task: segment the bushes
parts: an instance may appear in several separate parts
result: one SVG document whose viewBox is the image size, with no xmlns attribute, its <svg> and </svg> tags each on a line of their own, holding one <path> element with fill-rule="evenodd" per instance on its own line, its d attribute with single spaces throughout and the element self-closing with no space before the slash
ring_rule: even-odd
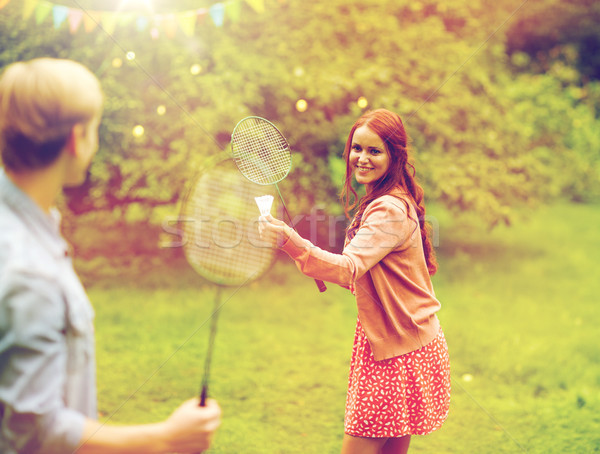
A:
<svg viewBox="0 0 600 454">
<path fill-rule="evenodd" d="M 513 221 L 516 206 L 533 206 L 564 196 L 580 202 L 599 198 L 600 90 L 597 83 L 582 81 L 574 67 L 575 57 L 563 58 L 538 75 L 526 72 L 535 66 L 532 57 L 506 48 L 507 20 L 521 18 L 520 1 L 496 2 L 398 2 L 330 0 L 307 2 L 290 0 L 272 3 L 262 14 L 251 13 L 218 29 L 208 22 L 196 28 L 196 37 L 152 40 L 131 26 L 119 26 L 111 38 L 99 31 L 71 36 L 64 30 L 56 31 L 48 21 L 25 29 L 19 2 L 9 2 L 0 15 L 0 36 L 10 44 L 18 37 L 23 46 L 6 46 L 0 57 L 3 63 L 44 54 L 73 58 L 90 66 L 100 77 L 107 97 L 99 152 L 91 169 L 91 184 L 68 199 L 70 209 L 79 215 L 96 212 L 76 221 L 84 230 L 103 226 L 132 239 L 128 243 L 145 244 L 133 252 L 122 245 L 118 233 L 110 250 L 132 256 L 155 254 L 162 222 L 177 212 L 177 204 L 186 184 L 198 169 L 227 154 L 230 134 L 238 120 L 249 114 L 267 116 L 286 134 L 293 149 L 293 171 L 280 186 L 294 215 L 308 215 L 315 207 L 334 216 L 341 215 L 336 196 L 342 181 L 340 158 L 349 127 L 366 108 L 357 106 L 358 97 L 365 97 L 369 109 L 383 107 L 401 113 L 412 138 L 417 171 L 429 198 L 443 203 L 456 214 L 468 212 L 489 226 Z M 107 248 L 92 246 L 82 233 L 73 240 L 95 257 Z M 123 57 L 123 49 L 135 49 L 136 58 L 132 62 Z M 295 108 L 297 100 L 305 99 L 308 107 L 302 113 Z M 172 10 L 189 7 L 189 2 L 171 2 Z M 132 132 L 135 125 L 144 126 L 144 135 L 135 137 Z M 336 239 L 342 235 L 344 222 L 336 223 Z M 200 71 L 189 72 L 191 65 L 199 65 Z M 318 236 L 329 235 L 324 226 Z M 38 36 L 45 36 L 43 49 Z"/>
</svg>

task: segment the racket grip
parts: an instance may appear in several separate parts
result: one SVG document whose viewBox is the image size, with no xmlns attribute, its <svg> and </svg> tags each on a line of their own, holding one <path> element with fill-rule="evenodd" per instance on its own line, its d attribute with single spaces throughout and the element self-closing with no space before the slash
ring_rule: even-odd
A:
<svg viewBox="0 0 600 454">
<path fill-rule="evenodd" d="M 200 401 L 199 405 L 200 407 L 204 407 L 206 406 L 207 390 L 207 386 L 203 386 L 202 389 L 200 397 Z"/>
<path fill-rule="evenodd" d="M 319 280 L 315 279 L 315 282 L 320 292 L 323 292 L 327 290 L 327 288 L 325 284 L 322 280 Z"/>
</svg>

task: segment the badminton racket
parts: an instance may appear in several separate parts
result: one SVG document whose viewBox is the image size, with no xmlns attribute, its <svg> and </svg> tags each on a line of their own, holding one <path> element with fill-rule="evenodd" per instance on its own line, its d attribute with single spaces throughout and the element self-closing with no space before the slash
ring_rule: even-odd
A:
<svg viewBox="0 0 600 454">
<path fill-rule="evenodd" d="M 187 192 L 183 201 L 179 220 L 182 225 L 184 254 L 189 264 L 200 276 L 217 285 L 211 316 L 209 337 L 200 392 L 200 406 L 204 406 L 208 393 L 211 366 L 219 316 L 222 306 L 222 290 L 228 286 L 235 286 L 236 290 L 262 275 L 272 263 L 274 253 L 269 244 L 261 240 L 257 230 L 256 207 L 255 197 L 265 194 L 264 188 L 252 183 L 240 176 L 229 158 L 210 169 L 199 174 Z"/>
<path fill-rule="evenodd" d="M 233 159 L 240 172 L 249 180 L 260 185 L 274 185 L 276 189 L 284 211 L 291 225 L 292 221 L 277 183 L 284 179 L 289 173 L 291 166 L 291 152 L 288 142 L 275 125 L 263 118 L 255 116 L 245 118 L 238 122 L 233 131 L 231 141 Z M 316 284 L 321 292 L 325 291 L 326 287 L 323 281 L 315 279 Z"/>
</svg>

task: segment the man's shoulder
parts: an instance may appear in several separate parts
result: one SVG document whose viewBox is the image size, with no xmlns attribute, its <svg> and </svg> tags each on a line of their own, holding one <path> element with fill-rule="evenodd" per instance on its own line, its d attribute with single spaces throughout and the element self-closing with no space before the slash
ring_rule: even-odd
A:
<svg viewBox="0 0 600 454">
<path fill-rule="evenodd" d="M 23 274 L 30 275 L 38 273 L 45 275 L 51 274 L 53 269 L 52 262 L 52 257 L 44 247 L 35 233 L 30 230 L 20 217 L 0 204 L 0 279 L 4 279 L 8 273 L 13 274 Z"/>
</svg>

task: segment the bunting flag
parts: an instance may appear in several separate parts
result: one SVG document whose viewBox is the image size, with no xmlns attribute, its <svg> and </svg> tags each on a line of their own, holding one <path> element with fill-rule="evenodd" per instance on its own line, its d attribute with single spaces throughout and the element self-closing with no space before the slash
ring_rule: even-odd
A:
<svg viewBox="0 0 600 454">
<path fill-rule="evenodd" d="M 217 3 L 212 5 L 209 9 L 209 13 L 212 19 L 216 26 L 219 27 L 223 25 L 225 17 L 225 8 L 223 3 Z"/>
<path fill-rule="evenodd" d="M 143 16 L 139 16 L 136 21 L 136 29 L 141 32 L 146 30 L 149 25 L 149 21 L 147 17 Z"/>
<path fill-rule="evenodd" d="M 25 0 L 23 4 L 24 5 L 23 10 L 23 19 L 25 20 L 29 19 L 37 5 L 37 0 Z"/>
<path fill-rule="evenodd" d="M 230 18 L 232 22 L 236 22 L 240 20 L 241 16 L 241 0 L 232 0 L 225 5 L 226 9 L 226 15 Z"/>
<path fill-rule="evenodd" d="M 100 24 L 103 30 L 110 35 L 113 34 L 117 24 L 118 14 L 113 12 L 102 12 L 100 16 L 99 15 L 100 20 Z"/>
<path fill-rule="evenodd" d="M 170 38 L 174 37 L 177 31 L 177 22 L 174 14 L 167 14 L 163 19 L 163 24 L 166 36 Z"/>
<path fill-rule="evenodd" d="M 53 18 L 54 28 L 57 29 L 62 25 L 67 18 L 69 14 L 69 8 L 65 6 L 59 5 L 60 6 L 55 6 L 52 11 L 53 14 Z"/>
<path fill-rule="evenodd" d="M 81 24 L 84 14 L 83 10 L 71 9 L 68 11 L 68 15 L 69 29 L 71 34 L 76 33 L 78 29 Z"/>
<path fill-rule="evenodd" d="M 107 34 L 112 34 L 117 27 L 122 27 L 132 23 L 138 32 L 148 32 L 154 40 L 163 34 L 169 38 L 175 37 L 178 31 L 187 37 L 193 37 L 197 26 L 204 25 L 208 16 L 214 26 L 221 27 L 228 21 L 232 23 L 238 22 L 242 16 L 242 4 L 246 3 L 251 10 L 257 13 L 263 13 L 265 9 L 265 0 L 225 0 L 203 8 L 164 14 L 88 10 L 80 8 L 74 8 L 54 3 L 49 0 L 22 0 L 22 16 L 25 21 L 33 17 L 38 26 L 51 17 L 54 28 L 59 29 L 66 23 L 70 33 L 75 35 L 81 28 L 88 34 L 100 26 Z M 11 0 L 0 0 L 0 10 L 9 4 Z M 286 0 L 278 0 L 280 4 Z"/>
<path fill-rule="evenodd" d="M 36 24 L 40 24 L 48 17 L 52 10 L 52 5 L 46 2 L 41 2 L 43 3 L 38 4 L 35 13 Z"/>
<path fill-rule="evenodd" d="M 178 22 L 179 26 L 182 31 L 186 36 L 190 37 L 194 35 L 195 27 L 197 19 L 197 15 L 196 11 L 186 11 L 188 12 L 181 13 L 178 17 Z"/>
<path fill-rule="evenodd" d="M 83 15 L 83 21 L 84 29 L 86 33 L 90 33 L 92 31 L 97 27 L 101 20 L 100 13 L 93 11 L 86 11 Z"/>
<path fill-rule="evenodd" d="M 265 9 L 264 0 L 246 0 L 249 5 L 258 13 L 262 13 Z"/>
<path fill-rule="evenodd" d="M 208 14 L 208 10 L 204 8 L 196 10 L 197 17 L 197 21 L 198 25 L 202 25 L 204 23 L 205 19 Z"/>
</svg>

